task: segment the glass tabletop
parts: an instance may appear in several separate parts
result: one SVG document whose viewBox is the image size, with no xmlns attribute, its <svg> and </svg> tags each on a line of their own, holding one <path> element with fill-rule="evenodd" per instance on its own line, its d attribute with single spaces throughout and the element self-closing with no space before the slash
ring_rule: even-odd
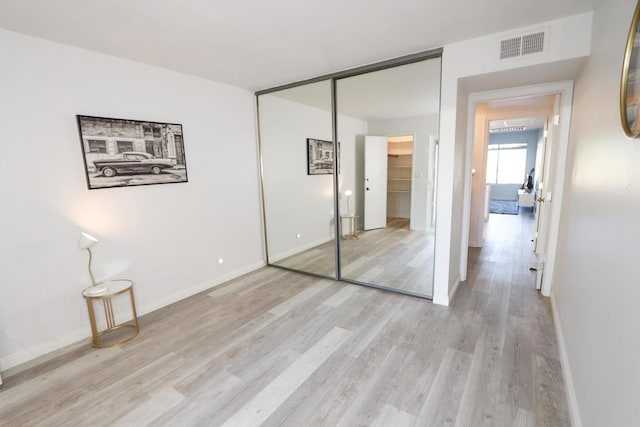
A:
<svg viewBox="0 0 640 427">
<path fill-rule="evenodd" d="M 84 297 L 95 298 L 109 297 L 123 292 L 127 290 L 133 286 L 133 282 L 131 280 L 123 279 L 118 279 L 114 280 L 109 280 L 97 283 L 96 286 L 92 286 L 84 289 L 82 293 Z"/>
</svg>

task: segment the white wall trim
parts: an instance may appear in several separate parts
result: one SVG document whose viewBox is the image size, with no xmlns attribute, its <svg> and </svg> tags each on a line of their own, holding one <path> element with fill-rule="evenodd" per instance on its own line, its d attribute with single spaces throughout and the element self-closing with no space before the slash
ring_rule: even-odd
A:
<svg viewBox="0 0 640 427">
<path fill-rule="evenodd" d="M 554 201 L 551 205 L 549 232 L 547 251 L 548 259 L 552 261 L 545 266 L 545 272 L 542 285 L 542 295 L 550 296 L 551 286 L 554 270 L 554 261 L 557 248 L 566 167 L 573 96 L 573 81 L 562 81 L 541 84 L 473 93 L 468 95 L 467 146 L 466 145 L 464 203 L 463 222 L 462 227 L 460 275 L 465 281 L 467 272 L 470 222 L 471 190 L 471 166 L 473 162 L 473 144 L 475 112 L 477 104 L 485 102 L 511 98 L 545 95 L 560 93 L 562 97 L 560 132 L 558 155 L 554 171 Z"/>
<path fill-rule="evenodd" d="M 91 332 L 88 323 L 87 326 L 73 332 L 55 340 L 29 347 L 4 357 L 0 361 L 0 371 L 5 371 L 12 368 L 72 344 L 90 337 Z"/>
<path fill-rule="evenodd" d="M 27 362 L 83 340 L 89 340 L 91 334 L 89 325 L 88 325 L 62 337 L 54 340 L 26 348 L 18 352 L 11 354 L 0 359 L 0 371 L 5 371 Z M 210 281 L 206 281 L 192 286 L 179 292 L 174 293 L 161 299 L 137 308 L 138 316 L 144 315 L 214 287 L 263 267 L 267 264 L 263 261 L 261 261 L 233 271 L 218 277 Z"/>
<path fill-rule="evenodd" d="M 551 300 L 552 311 L 556 335 L 562 370 L 568 402 L 571 424 L 575 427 L 582 427 L 582 423 L 574 384 L 566 347 L 555 298 L 552 295 Z"/>
<path fill-rule="evenodd" d="M 220 285 L 228 281 L 254 271 L 265 266 L 267 264 L 263 261 L 259 261 L 242 268 L 229 272 L 212 280 L 199 283 L 181 291 L 174 293 L 154 302 L 142 306 L 139 311 L 139 315 L 147 314 L 189 297 L 206 290 Z"/>
<path fill-rule="evenodd" d="M 459 286 L 461 283 L 461 279 L 462 278 L 458 277 L 455 282 L 450 291 L 448 295 L 434 295 L 433 303 L 438 305 L 449 306 L 452 301 L 454 296 L 457 291 Z"/>
<path fill-rule="evenodd" d="M 288 257 L 313 248 L 320 245 L 328 242 L 334 240 L 334 236 L 329 236 L 308 243 L 303 245 L 281 253 L 276 255 L 270 256 L 269 263 L 277 262 L 284 259 Z"/>
<path fill-rule="evenodd" d="M 439 295 L 434 295 L 433 299 L 433 303 L 439 305 L 445 306 L 449 306 L 449 298 L 446 294 L 445 296 Z"/>
</svg>

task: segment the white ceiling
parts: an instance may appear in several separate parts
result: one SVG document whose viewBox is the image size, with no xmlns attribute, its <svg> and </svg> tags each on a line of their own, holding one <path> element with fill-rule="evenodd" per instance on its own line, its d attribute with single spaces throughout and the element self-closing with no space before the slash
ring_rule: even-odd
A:
<svg viewBox="0 0 640 427">
<path fill-rule="evenodd" d="M 545 114 L 529 116 L 523 112 L 539 111 L 546 110 L 552 112 L 555 100 L 555 95 L 542 95 L 538 96 L 520 97 L 493 101 L 485 103 L 485 112 L 497 115 L 504 113 L 510 117 L 503 119 L 493 120 L 489 122 L 490 129 L 506 128 L 523 126 L 528 130 L 539 129 L 544 128 L 547 118 Z M 519 112 L 524 113 L 519 117 L 512 117 Z"/>
<path fill-rule="evenodd" d="M 490 121 L 489 124 L 490 129 L 498 129 L 505 128 L 518 127 L 522 126 L 526 128 L 525 130 L 531 130 L 544 128 L 546 120 L 546 116 L 541 116 L 539 117 L 530 117 L 513 119 L 499 120 Z"/>
<path fill-rule="evenodd" d="M 0 0 L 0 27 L 84 48 L 162 67 L 253 90 L 266 88 L 440 46 L 444 44 L 591 10 L 598 0 L 547 0 L 525 1 L 501 0 L 324 0 L 320 1 L 298 0 L 134 0 L 87 1 L 81 0 Z"/>
<path fill-rule="evenodd" d="M 441 58 L 436 58 L 420 62 L 338 80 L 337 87 L 337 105 L 339 114 L 366 120 L 387 119 L 422 115 L 439 114 L 440 78 Z M 331 110 L 331 89 L 328 80 L 276 92 L 273 95 L 303 104 L 329 111 Z"/>
</svg>

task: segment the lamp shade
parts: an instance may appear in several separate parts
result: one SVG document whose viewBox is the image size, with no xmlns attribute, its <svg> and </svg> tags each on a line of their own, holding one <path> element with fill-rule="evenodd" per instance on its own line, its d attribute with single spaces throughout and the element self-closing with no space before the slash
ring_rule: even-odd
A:
<svg viewBox="0 0 640 427">
<path fill-rule="evenodd" d="M 92 247 L 96 244 L 98 243 L 98 239 L 84 232 L 82 232 L 79 238 L 78 243 L 78 248 L 82 250 L 91 248 Z"/>
<path fill-rule="evenodd" d="M 345 196 L 349 197 L 353 194 L 351 190 L 347 190 L 344 192 Z"/>
</svg>

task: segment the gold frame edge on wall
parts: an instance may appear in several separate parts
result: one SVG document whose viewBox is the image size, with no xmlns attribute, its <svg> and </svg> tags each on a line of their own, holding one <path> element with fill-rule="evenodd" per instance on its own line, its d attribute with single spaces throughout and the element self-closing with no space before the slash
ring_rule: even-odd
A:
<svg viewBox="0 0 640 427">
<path fill-rule="evenodd" d="M 640 22 L 640 0 L 636 5 L 627 40 L 622 70 L 620 89 L 620 114 L 622 127 L 626 135 L 631 138 L 636 138 L 640 136 L 640 126 L 635 130 L 629 125 L 627 101 L 628 89 L 629 68 L 631 64 L 631 59 L 634 47 L 634 43 L 638 32 L 638 25 Z M 636 112 L 636 120 L 640 119 L 640 111 Z M 640 110 L 640 102 L 636 108 Z"/>
</svg>

